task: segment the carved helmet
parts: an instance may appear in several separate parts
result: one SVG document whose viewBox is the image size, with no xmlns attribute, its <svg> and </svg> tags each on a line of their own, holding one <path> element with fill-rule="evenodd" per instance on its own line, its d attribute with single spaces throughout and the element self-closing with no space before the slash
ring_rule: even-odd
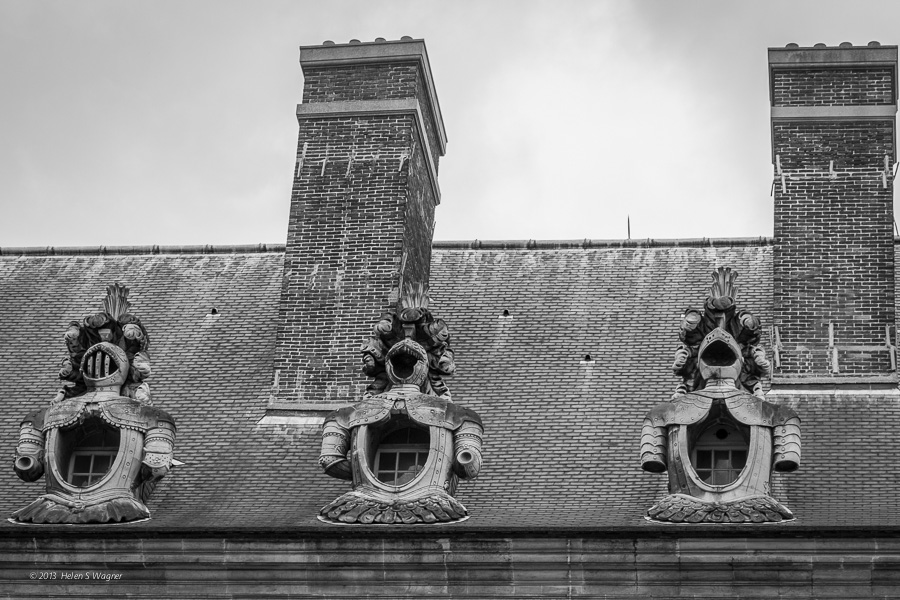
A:
<svg viewBox="0 0 900 600">
<path fill-rule="evenodd" d="M 101 342 L 92 346 L 85 352 L 80 365 L 83 378 L 88 388 L 120 388 L 125 382 L 129 372 L 130 364 L 125 351 L 117 345 L 107 342 Z"/>
<path fill-rule="evenodd" d="M 717 327 L 705 337 L 699 349 L 698 360 L 701 376 L 705 382 L 712 379 L 737 379 L 741 372 L 743 365 L 741 348 L 732 336 L 721 328 Z"/>
<path fill-rule="evenodd" d="M 409 338 L 405 338 L 392 345 L 385 358 L 385 368 L 389 379 L 393 385 L 406 384 L 412 384 L 421 388 L 425 382 L 428 371 L 428 363 L 427 354 L 422 345 Z"/>
</svg>

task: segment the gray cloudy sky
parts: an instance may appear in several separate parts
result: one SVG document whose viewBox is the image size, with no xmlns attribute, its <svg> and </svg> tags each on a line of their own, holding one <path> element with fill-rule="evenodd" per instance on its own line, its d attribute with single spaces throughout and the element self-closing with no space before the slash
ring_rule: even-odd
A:
<svg viewBox="0 0 900 600">
<path fill-rule="evenodd" d="M 772 232 L 766 47 L 786 44 L 900 42 L 900 2 L 663 1 L 280 1 L 83 1 L 0 0 L 0 246 L 283 243 L 298 132 L 294 112 L 303 87 L 297 45 L 415 36 L 426 40 L 450 143 L 441 165 L 442 204 L 438 209 L 436 239 L 541 239 L 624 238 L 629 213 L 634 238 L 771 236 Z"/>
</svg>

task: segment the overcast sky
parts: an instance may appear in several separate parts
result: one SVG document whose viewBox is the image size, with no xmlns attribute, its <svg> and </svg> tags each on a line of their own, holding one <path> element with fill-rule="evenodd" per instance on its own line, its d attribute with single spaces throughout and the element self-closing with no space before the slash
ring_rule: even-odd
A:
<svg viewBox="0 0 900 600">
<path fill-rule="evenodd" d="M 410 36 L 426 40 L 449 141 L 441 166 L 436 239 L 613 239 L 626 237 L 626 218 L 631 217 L 632 238 L 771 236 L 773 230 L 766 49 L 771 46 L 900 41 L 900 2 L 564 1 L 221 1 L 0 1 L 0 246 L 284 243 L 297 134 L 295 108 L 303 90 L 298 45 Z"/>
</svg>

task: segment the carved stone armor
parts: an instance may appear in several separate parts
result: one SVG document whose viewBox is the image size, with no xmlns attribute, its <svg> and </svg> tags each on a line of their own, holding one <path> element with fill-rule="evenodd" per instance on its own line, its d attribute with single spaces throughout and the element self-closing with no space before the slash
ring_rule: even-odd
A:
<svg viewBox="0 0 900 600">
<path fill-rule="evenodd" d="M 134 364 L 127 351 L 127 337 L 91 330 L 90 335 L 108 339 L 75 351 L 80 358 L 77 375 L 61 374 L 62 378 L 75 382 L 76 392 L 70 387 L 60 392 L 49 407 L 31 413 L 21 423 L 14 468 L 19 477 L 26 481 L 35 481 L 43 475 L 46 480 L 46 493 L 12 515 L 12 520 L 35 523 L 98 523 L 131 521 L 151 516 L 144 503 L 172 464 L 176 428 L 174 420 L 164 411 L 151 405 L 146 384 L 134 398 L 123 394 L 134 373 Z M 101 325 L 137 321 L 132 316 L 103 314 L 92 321 Z M 127 309 L 126 289 L 113 286 L 110 293 L 120 296 L 122 310 Z M 77 336 L 66 336 L 67 341 L 87 336 L 83 330 L 91 327 L 89 318 Z M 150 369 L 145 343 L 140 353 Z M 142 340 L 146 343 L 146 331 L 140 326 Z"/>
<path fill-rule="evenodd" d="M 352 481 L 353 489 L 322 509 L 319 518 L 324 521 L 346 523 L 428 523 L 456 521 L 467 517 L 467 509 L 454 498 L 458 480 L 476 478 L 481 466 L 482 423 L 477 414 L 453 403 L 440 375 L 452 374 L 452 359 L 446 327 L 441 320 L 439 328 L 434 327 L 426 308 L 407 308 L 399 314 L 376 325 L 376 336 L 362 349 L 367 360 L 364 370 L 372 376 L 384 376 L 374 389 L 383 391 L 368 396 L 359 403 L 331 413 L 324 423 L 320 464 L 328 475 Z M 436 328 L 444 331 L 439 344 L 433 342 L 431 352 L 415 338 L 424 333 L 433 341 Z M 372 348 L 388 348 L 377 363 L 384 368 L 372 369 Z M 448 357 L 439 368 L 435 356 Z M 435 393 L 435 383 L 443 394 Z"/>
<path fill-rule="evenodd" d="M 676 394 L 671 401 L 660 403 L 649 412 L 644 421 L 641 439 L 641 463 L 644 470 L 656 473 L 668 471 L 670 494 L 648 510 L 650 520 L 672 522 L 774 522 L 793 518 L 791 511 L 769 496 L 771 469 L 786 472 L 797 470 L 800 462 L 800 419 L 792 409 L 765 401 L 736 382 L 745 371 L 743 349 L 730 332 L 717 326 L 704 337 L 698 348 L 696 370 L 700 385 L 694 391 Z"/>
</svg>

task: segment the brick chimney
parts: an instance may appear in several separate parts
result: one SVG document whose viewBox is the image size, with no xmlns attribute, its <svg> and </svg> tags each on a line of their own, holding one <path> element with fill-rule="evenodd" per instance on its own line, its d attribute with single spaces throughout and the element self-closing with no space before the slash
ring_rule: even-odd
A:
<svg viewBox="0 0 900 600">
<path fill-rule="evenodd" d="M 895 159 L 897 47 L 871 43 L 861 48 L 845 43 L 837 47 L 800 48 L 795 44 L 768 50 L 773 154 L 775 166 L 774 324 L 775 368 L 772 388 L 802 384 L 874 387 L 896 385 L 894 260 L 892 175 Z"/>
<path fill-rule="evenodd" d="M 428 282 L 435 207 L 440 199 L 437 177 L 439 159 L 444 153 L 446 137 L 424 42 L 405 37 L 398 41 L 357 42 L 301 47 L 300 62 L 304 76 L 303 104 L 298 105 L 299 137 L 286 246 L 275 359 L 275 381 L 269 407 L 292 408 L 321 415 L 327 410 L 359 399 L 364 385 L 359 350 L 380 315 L 395 303 L 403 283 Z"/>
</svg>

